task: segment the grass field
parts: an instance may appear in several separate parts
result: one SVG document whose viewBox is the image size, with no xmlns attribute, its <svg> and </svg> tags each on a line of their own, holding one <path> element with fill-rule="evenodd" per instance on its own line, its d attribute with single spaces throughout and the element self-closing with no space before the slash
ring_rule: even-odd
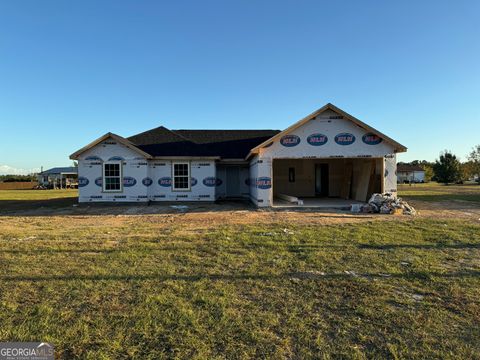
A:
<svg viewBox="0 0 480 360">
<path fill-rule="evenodd" d="M 435 202 L 444 201 L 467 201 L 480 203 L 480 185 L 475 184 L 455 185 L 446 185 L 435 183 L 424 183 L 426 184 L 403 185 L 405 184 L 399 185 L 399 195 L 408 200 L 435 201 Z"/>
<path fill-rule="evenodd" d="M 78 197 L 78 192 L 75 188 L 71 190 L 0 190 L 0 201 L 43 201 L 55 199 L 74 198 Z"/>
<path fill-rule="evenodd" d="M 3 212 L 8 212 L 22 210 L 34 209 L 39 207 L 50 208 L 58 208 L 70 206 L 77 202 L 78 196 L 78 191 L 73 189 L 71 190 L 0 190 L 0 214 Z"/>
<path fill-rule="evenodd" d="M 97 216 L 83 215 L 53 216 L 0 216 L 0 341 L 48 341 L 54 344 L 59 358 L 111 359 L 214 358 L 270 358 L 275 359 L 344 358 L 480 358 L 480 222 L 476 218 L 388 217 L 389 222 L 366 217 L 358 223 L 337 222 L 320 226 L 315 222 L 322 214 L 305 213 L 294 222 L 275 214 L 260 212 L 258 216 L 272 216 L 268 223 L 235 224 L 234 217 L 247 217 L 247 212 L 226 214 L 228 219 L 218 226 L 213 220 L 219 214 L 207 214 L 197 222 L 192 221 L 199 214 L 186 214 Z M 17 196 L 0 194 L 0 201 Z M 212 222 L 202 219 L 212 217 Z"/>
</svg>

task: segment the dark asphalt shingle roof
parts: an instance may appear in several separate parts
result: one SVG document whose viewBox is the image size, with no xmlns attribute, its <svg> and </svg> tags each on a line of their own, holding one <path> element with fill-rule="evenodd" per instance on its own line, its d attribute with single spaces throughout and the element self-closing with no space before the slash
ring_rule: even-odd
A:
<svg viewBox="0 0 480 360">
<path fill-rule="evenodd" d="M 78 168 L 76 167 L 56 167 L 44 171 L 40 174 L 48 175 L 51 174 L 70 173 L 78 173 Z"/>
<path fill-rule="evenodd" d="M 408 165 L 400 164 L 398 165 L 397 166 L 397 173 L 400 172 L 405 172 L 420 171 L 424 171 L 424 170 L 421 166 L 417 165 Z"/>
<path fill-rule="evenodd" d="M 228 159 L 242 159 L 246 157 L 251 149 L 277 134 L 281 130 L 189 130 L 185 129 L 175 130 L 170 130 L 162 126 L 127 138 L 139 148 L 153 156 L 217 156 Z"/>
</svg>

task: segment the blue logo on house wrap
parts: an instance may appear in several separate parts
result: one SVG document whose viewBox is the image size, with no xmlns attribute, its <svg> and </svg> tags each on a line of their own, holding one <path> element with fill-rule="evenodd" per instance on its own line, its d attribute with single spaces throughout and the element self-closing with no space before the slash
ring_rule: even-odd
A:
<svg viewBox="0 0 480 360">
<path fill-rule="evenodd" d="M 131 177 L 124 177 L 123 180 L 123 186 L 126 187 L 131 187 L 135 186 L 137 182 L 135 178 Z"/>
<path fill-rule="evenodd" d="M 84 159 L 87 161 L 101 161 L 103 160 L 99 157 L 94 155 L 90 156 L 89 156 Z"/>
<path fill-rule="evenodd" d="M 202 182 L 205 186 L 212 187 L 219 186 L 222 184 L 222 180 L 214 177 L 206 177 L 208 178 L 204 178 Z"/>
<path fill-rule="evenodd" d="M 100 187 L 102 187 L 103 183 L 103 181 L 102 177 L 97 177 L 99 178 L 96 178 L 94 182 L 95 184 L 96 185 Z"/>
<path fill-rule="evenodd" d="M 191 187 L 195 186 L 198 182 L 196 178 L 192 177 L 191 178 Z"/>
<path fill-rule="evenodd" d="M 271 179 L 270 177 L 259 177 L 258 179 L 257 177 L 256 184 L 257 188 L 262 189 L 270 189 L 272 184 Z"/>
<path fill-rule="evenodd" d="M 87 178 L 83 177 L 79 177 L 78 180 L 78 187 L 84 187 L 88 185 L 89 184 L 89 180 Z"/>
<path fill-rule="evenodd" d="M 163 187 L 171 187 L 172 185 L 172 181 L 171 177 L 163 177 L 158 180 L 158 184 Z"/>
<path fill-rule="evenodd" d="M 142 179 L 142 183 L 143 185 L 148 187 L 152 185 L 153 184 L 153 180 L 149 177 L 144 177 L 146 178 Z"/>
<path fill-rule="evenodd" d="M 335 140 L 336 143 L 340 145 L 349 145 L 354 143 L 355 141 L 355 137 L 353 134 L 349 133 L 341 133 L 337 135 L 336 135 L 334 140 Z"/>
<path fill-rule="evenodd" d="M 307 137 L 307 141 L 310 145 L 315 146 L 320 146 L 325 144 L 328 142 L 328 138 L 326 135 L 319 133 L 316 133 L 312 134 Z"/>
<path fill-rule="evenodd" d="M 371 145 L 375 145 L 379 144 L 384 140 L 375 134 L 371 133 L 366 133 L 368 134 L 363 135 L 362 140 L 365 144 Z"/>
<path fill-rule="evenodd" d="M 111 157 L 107 160 L 110 161 L 124 161 L 125 159 L 123 157 L 119 156 L 115 156 Z"/>
<path fill-rule="evenodd" d="M 284 135 L 280 140 L 281 145 L 285 146 L 286 147 L 293 147 L 297 145 L 301 142 L 300 138 L 296 135 Z"/>
</svg>

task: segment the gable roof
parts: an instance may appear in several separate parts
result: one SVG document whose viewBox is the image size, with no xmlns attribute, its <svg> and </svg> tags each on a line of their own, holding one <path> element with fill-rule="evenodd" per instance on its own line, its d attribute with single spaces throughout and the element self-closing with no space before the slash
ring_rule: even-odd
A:
<svg viewBox="0 0 480 360">
<path fill-rule="evenodd" d="M 162 126 L 129 137 L 128 140 L 140 149 L 149 154 L 155 157 L 172 157 L 177 156 L 200 157 L 220 157 L 226 159 L 244 159 L 252 148 L 280 132 L 280 130 L 192 130 L 188 129 L 170 130 Z"/>
<path fill-rule="evenodd" d="M 404 172 L 421 171 L 425 171 L 421 166 L 417 165 L 399 164 L 397 166 L 397 172 Z"/>
<path fill-rule="evenodd" d="M 328 103 L 322 107 L 304 118 L 295 123 L 286 129 L 278 133 L 271 138 L 265 141 L 253 148 L 250 152 L 247 157 L 258 152 L 260 148 L 264 147 L 274 141 L 278 139 L 282 136 L 298 128 L 327 110 L 331 110 L 341 115 L 345 118 L 351 121 L 357 125 L 374 134 L 382 138 L 394 146 L 396 152 L 405 152 L 407 148 L 384 134 L 368 125 L 351 115 L 342 110 L 330 103 Z"/>
<path fill-rule="evenodd" d="M 137 147 L 132 143 L 128 140 L 118 135 L 109 132 L 82 148 L 70 155 L 70 159 L 77 159 L 81 154 L 90 149 L 109 138 L 111 138 L 129 148 L 137 152 L 141 155 L 147 158 L 151 158 L 151 155 L 145 152 Z"/>
<path fill-rule="evenodd" d="M 55 174 L 68 173 L 78 173 L 78 168 L 76 167 L 55 167 L 44 171 L 39 174 L 43 175 Z"/>
</svg>

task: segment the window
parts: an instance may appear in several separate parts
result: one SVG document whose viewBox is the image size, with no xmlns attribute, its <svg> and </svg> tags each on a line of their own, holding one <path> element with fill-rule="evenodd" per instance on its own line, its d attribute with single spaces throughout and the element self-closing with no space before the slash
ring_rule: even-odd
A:
<svg viewBox="0 0 480 360">
<path fill-rule="evenodd" d="M 291 167 L 290 167 L 288 172 L 288 176 L 289 182 L 295 182 L 295 168 Z"/>
<path fill-rule="evenodd" d="M 106 192 L 122 191 L 122 187 L 121 162 L 110 162 L 104 163 L 103 182 L 103 190 Z"/>
<path fill-rule="evenodd" d="M 173 190 L 190 190 L 190 176 L 189 172 L 190 170 L 188 161 L 184 163 L 174 163 L 173 166 L 173 183 L 172 181 Z"/>
</svg>

